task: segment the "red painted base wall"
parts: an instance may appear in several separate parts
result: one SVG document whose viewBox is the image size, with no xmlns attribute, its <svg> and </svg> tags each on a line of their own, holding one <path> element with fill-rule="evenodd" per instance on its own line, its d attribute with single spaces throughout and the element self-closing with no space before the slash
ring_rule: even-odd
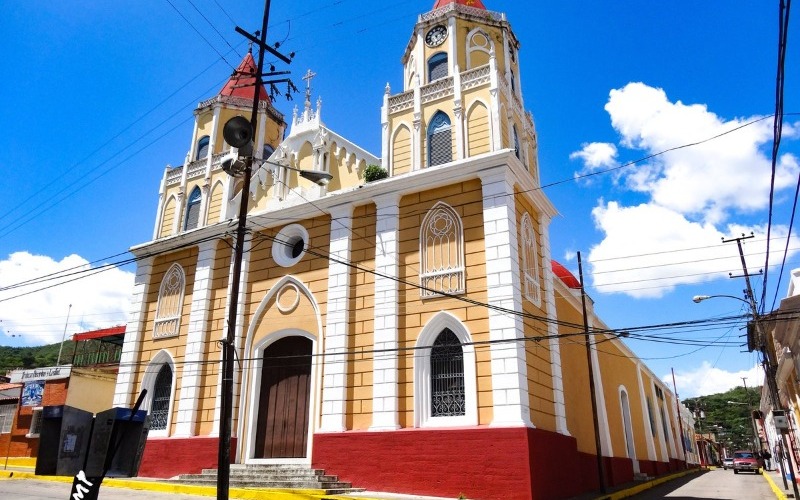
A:
<svg viewBox="0 0 800 500">
<path fill-rule="evenodd" d="M 189 438 L 149 438 L 146 443 L 140 467 L 138 473 L 138 477 L 169 478 L 181 474 L 200 473 L 203 468 L 217 468 L 219 449 L 219 439 L 215 437 L 193 437 Z M 231 456 L 235 456 L 236 438 L 231 438 Z"/>
<path fill-rule="evenodd" d="M 533 498 L 568 498 L 581 492 L 579 465 L 575 439 L 537 429 L 480 427 L 472 429 L 406 430 L 391 432 L 351 432 L 331 434 L 315 434 L 314 439 L 312 465 L 357 486 L 372 490 L 457 498 L 461 494 L 473 499 L 527 500 Z"/>
</svg>

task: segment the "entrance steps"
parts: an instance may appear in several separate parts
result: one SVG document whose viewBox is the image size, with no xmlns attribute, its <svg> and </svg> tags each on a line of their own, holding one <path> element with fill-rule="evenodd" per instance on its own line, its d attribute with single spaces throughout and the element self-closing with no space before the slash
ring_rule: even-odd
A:
<svg viewBox="0 0 800 500">
<path fill-rule="evenodd" d="M 313 469 L 308 466 L 300 465 L 266 464 L 231 464 L 229 484 L 231 488 L 266 489 L 311 489 L 324 490 L 326 495 L 331 495 L 365 491 L 362 489 L 352 488 L 351 484 L 339 481 L 337 476 L 326 475 L 324 470 Z M 217 469 L 203 469 L 200 474 L 183 474 L 173 481 L 182 484 L 187 484 L 209 486 L 215 486 L 217 482 Z"/>
</svg>

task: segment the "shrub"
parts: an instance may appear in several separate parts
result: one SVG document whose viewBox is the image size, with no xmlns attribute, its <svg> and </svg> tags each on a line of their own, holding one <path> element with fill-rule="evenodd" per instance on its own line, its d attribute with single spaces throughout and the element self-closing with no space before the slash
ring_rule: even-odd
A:
<svg viewBox="0 0 800 500">
<path fill-rule="evenodd" d="M 366 167 L 364 175 L 366 182 L 371 182 L 387 178 L 389 173 L 385 169 L 378 165 L 371 164 Z"/>
</svg>

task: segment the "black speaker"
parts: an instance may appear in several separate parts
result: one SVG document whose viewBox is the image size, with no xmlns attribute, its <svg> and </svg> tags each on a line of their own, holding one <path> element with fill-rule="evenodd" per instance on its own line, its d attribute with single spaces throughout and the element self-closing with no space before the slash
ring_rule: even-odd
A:
<svg viewBox="0 0 800 500">
<path fill-rule="evenodd" d="M 242 148 L 247 145 L 252 143 L 253 135 L 253 130 L 249 121 L 241 116 L 236 116 L 226 122 L 223 128 L 223 136 L 226 142 L 231 146 L 237 148 Z"/>
</svg>

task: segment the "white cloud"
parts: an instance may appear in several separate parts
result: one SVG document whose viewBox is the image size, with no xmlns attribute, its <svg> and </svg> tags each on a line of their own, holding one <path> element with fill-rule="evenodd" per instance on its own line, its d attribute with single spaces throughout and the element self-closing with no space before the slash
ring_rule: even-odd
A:
<svg viewBox="0 0 800 500">
<path fill-rule="evenodd" d="M 742 272 L 740 256 L 736 244 L 722 244 L 721 239 L 736 235 L 753 233 L 754 238 L 747 240 L 746 260 L 749 270 L 763 267 L 766 250 L 766 228 L 758 226 L 748 227 L 732 224 L 719 229 L 712 224 L 692 222 L 676 211 L 654 204 L 624 207 L 615 202 L 602 203 L 593 210 L 592 215 L 599 229 L 605 234 L 605 238 L 591 249 L 589 256 L 594 287 L 602 293 L 624 293 L 637 298 L 659 298 L 680 285 L 706 282 Z M 786 237 L 788 228 L 781 226 L 772 226 L 773 242 Z M 779 262 L 783 246 L 772 244 L 772 262 Z M 800 248 L 800 239 L 792 236 L 790 247 Z"/>
<path fill-rule="evenodd" d="M 594 283 L 601 292 L 621 292 L 636 297 L 660 297 L 677 285 L 695 283 L 717 278 L 721 272 L 741 271 L 735 245 L 720 246 L 720 239 L 752 231 L 757 235 L 748 245 L 749 266 L 763 267 L 765 249 L 763 228 L 731 224 L 731 218 L 756 214 L 768 207 L 771 167 L 766 151 L 772 139 L 772 121 L 753 118 L 724 120 L 700 104 L 688 105 L 669 101 L 664 91 L 641 83 L 630 83 L 621 89 L 612 90 L 605 108 L 615 129 L 620 135 L 620 146 L 634 150 L 632 155 L 643 157 L 678 148 L 650 159 L 644 163 L 618 171 L 621 187 L 645 197 L 645 202 L 635 206 L 625 206 L 619 201 L 600 201 L 592 213 L 596 226 L 605 236 L 590 252 Z M 775 180 L 775 193 L 794 186 L 800 169 L 796 156 L 785 154 L 780 157 Z M 593 170 L 609 158 L 610 148 L 601 148 L 592 143 L 569 157 L 583 160 L 586 170 Z M 786 237 L 786 227 L 772 227 L 773 238 Z M 785 137 L 797 135 L 795 128 L 788 124 Z M 793 237 L 788 248 L 797 248 L 799 240 Z M 690 254 L 677 250 L 700 248 Z M 781 256 L 776 255 L 772 262 L 780 262 Z M 621 256 L 641 256 L 626 259 Z M 618 153 L 614 148 L 614 162 Z"/>
<path fill-rule="evenodd" d="M 593 142 L 591 143 L 583 144 L 581 150 L 571 153 L 569 157 L 572 160 L 581 160 L 584 164 L 584 169 L 576 174 L 576 176 L 583 176 L 599 170 L 612 168 L 617 166 L 616 158 L 617 154 L 617 149 L 615 145 L 610 143 Z"/>
<path fill-rule="evenodd" d="M 5 336 L 20 335 L 24 344 L 33 345 L 61 342 L 66 327 L 67 338 L 76 333 L 125 323 L 134 281 L 134 274 L 117 268 L 94 273 L 99 268 L 91 266 L 87 260 L 74 254 L 57 261 L 47 256 L 35 255 L 25 252 L 16 252 L 0 263 L 0 328 Z M 8 289 L 9 286 L 48 276 L 53 278 L 36 283 Z"/>
<path fill-rule="evenodd" d="M 704 361 L 700 366 L 693 370 L 675 370 L 675 383 L 679 397 L 683 399 L 722 393 L 743 385 L 742 377 L 746 377 L 748 388 L 762 385 L 764 377 L 763 369 L 756 365 L 747 370 L 742 370 L 735 372 L 730 372 L 712 366 L 708 361 Z M 662 379 L 668 387 L 672 388 L 672 373 L 662 376 Z"/>
</svg>

